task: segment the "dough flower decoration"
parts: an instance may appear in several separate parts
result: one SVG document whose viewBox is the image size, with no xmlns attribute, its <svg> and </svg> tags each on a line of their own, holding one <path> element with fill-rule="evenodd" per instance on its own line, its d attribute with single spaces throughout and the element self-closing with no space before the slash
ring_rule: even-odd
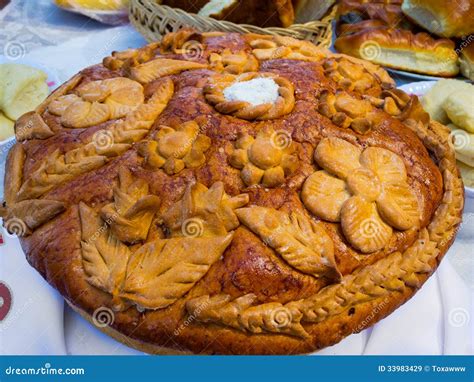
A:
<svg viewBox="0 0 474 382">
<path fill-rule="evenodd" d="M 235 117 L 247 120 L 266 120 L 275 119 L 287 114 L 293 110 L 295 104 L 294 87 L 290 81 L 282 77 L 271 73 L 249 72 L 237 76 L 230 74 L 221 74 L 211 77 L 208 84 L 204 87 L 203 92 L 206 99 L 209 103 L 215 107 L 219 113 L 232 115 Z"/>
<path fill-rule="evenodd" d="M 188 185 L 183 196 L 179 201 L 175 203 L 162 215 L 162 219 L 169 232 L 172 237 L 199 237 L 222 236 L 235 229 L 240 225 L 239 221 L 235 213 L 235 210 L 244 206 L 249 202 L 249 198 L 248 194 L 241 194 L 234 196 L 230 196 L 226 193 L 222 182 L 216 182 L 209 188 L 200 183 L 196 183 Z"/>
<path fill-rule="evenodd" d="M 341 92 L 334 94 L 325 90 L 320 95 L 318 110 L 322 114 L 331 120 L 335 124 L 344 128 L 350 128 L 358 133 L 364 134 L 370 131 L 373 125 L 372 116 L 373 109 L 371 104 L 366 100 L 358 100 L 345 92 Z"/>
<path fill-rule="evenodd" d="M 330 222 L 340 222 L 345 237 L 352 246 L 364 253 L 370 253 L 383 249 L 389 242 L 392 236 L 393 228 L 402 231 L 417 227 L 420 221 L 420 212 L 417 197 L 407 182 L 407 173 L 403 160 L 396 154 L 383 148 L 369 147 L 364 150 L 340 138 L 331 137 L 323 139 L 316 148 L 314 156 L 316 162 L 324 169 L 311 174 L 304 183 L 301 195 L 304 204 L 315 216 Z"/>
<path fill-rule="evenodd" d="M 144 96 L 143 87 L 137 82 L 124 77 L 118 77 L 109 79 L 94 81 L 88 83 L 77 88 L 74 93 L 63 95 L 51 101 L 48 106 L 48 110 L 50 113 L 61 117 L 61 123 L 68 128 L 84 128 L 100 124 L 111 119 L 116 119 L 124 117 L 133 111 L 144 102 Z"/>
<path fill-rule="evenodd" d="M 143 84 L 151 82 L 159 78 L 181 73 L 182 71 L 201 69 L 206 69 L 207 65 L 191 61 L 162 58 L 157 58 L 134 67 L 131 67 L 129 73 L 130 78 Z"/>
<path fill-rule="evenodd" d="M 382 91 L 380 98 L 365 95 L 363 97 L 373 105 L 385 111 L 386 113 L 403 121 L 407 119 L 414 119 L 422 122 L 427 125 L 430 121 L 429 114 L 424 110 L 417 96 L 411 96 L 399 89 L 391 89 Z"/>
<path fill-rule="evenodd" d="M 332 57 L 325 60 L 323 66 L 326 76 L 336 82 L 342 89 L 351 91 L 355 90 L 355 91 L 363 93 L 368 89 L 378 83 L 375 77 L 367 72 L 362 66 L 343 58 Z"/>
<path fill-rule="evenodd" d="M 220 72 L 226 72 L 232 74 L 237 75 L 248 72 L 254 72 L 258 71 L 259 67 L 259 62 L 254 55 L 247 53 L 243 51 L 232 53 L 229 49 L 225 49 L 222 53 L 211 53 L 209 57 L 210 67 L 214 70 Z"/>
<path fill-rule="evenodd" d="M 163 126 L 155 133 L 153 139 L 140 142 L 138 146 L 139 154 L 145 158 L 146 165 L 152 168 L 162 168 L 169 175 L 177 174 L 185 168 L 196 168 L 204 164 L 206 159 L 204 154 L 209 148 L 211 144 L 211 139 L 207 136 L 200 133 L 200 127 L 195 121 L 190 121 L 182 124 L 175 128 Z"/>
<path fill-rule="evenodd" d="M 112 232 L 120 241 L 132 244 L 137 242 L 146 240 L 152 220 L 160 205 L 160 199 L 158 196 L 149 194 L 149 187 L 147 182 L 138 178 L 134 179 L 129 170 L 125 168 L 120 168 L 118 185 L 113 188 L 113 193 L 114 201 L 104 206 L 100 211 L 100 215 L 104 221 L 108 222 Z"/>
<path fill-rule="evenodd" d="M 265 128 L 260 130 L 255 138 L 247 134 L 242 134 L 237 140 L 233 151 L 229 158 L 230 164 L 234 167 L 241 170 L 240 174 L 242 179 L 247 186 L 251 186 L 261 184 L 266 187 L 276 187 L 284 182 L 286 177 L 292 174 L 296 169 L 298 165 L 298 159 L 296 153 L 296 149 L 290 135 L 285 131 L 275 131 L 271 128 Z"/>
<path fill-rule="evenodd" d="M 287 59 L 317 62 L 323 59 L 327 54 L 326 52 L 308 41 L 304 41 L 284 36 L 265 36 L 259 35 L 256 37 L 251 34 L 249 43 L 253 50 L 253 53 L 259 61 L 278 59 Z"/>
</svg>

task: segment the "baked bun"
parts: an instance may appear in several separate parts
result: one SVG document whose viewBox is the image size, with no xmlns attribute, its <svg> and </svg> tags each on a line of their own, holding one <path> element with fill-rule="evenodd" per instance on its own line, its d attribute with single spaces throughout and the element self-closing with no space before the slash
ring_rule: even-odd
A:
<svg viewBox="0 0 474 382">
<path fill-rule="evenodd" d="M 431 118 L 443 124 L 448 124 L 450 121 L 443 106 L 446 100 L 452 93 L 460 91 L 472 91 L 472 85 L 462 81 L 451 79 L 443 79 L 436 82 L 421 99 L 421 102 L 425 110 L 430 114 Z"/>
<path fill-rule="evenodd" d="M 394 29 L 387 27 L 369 29 L 338 37 L 335 42 L 335 48 L 340 52 L 371 61 L 375 63 L 391 68 L 432 75 L 450 77 L 457 75 L 459 71 L 458 58 L 454 50 L 455 44 L 448 39 L 436 40 L 426 33 L 413 34 L 411 31 Z"/>
<path fill-rule="evenodd" d="M 5 172 L 5 202 L 0 205 L 0 215 L 7 230 L 17 233 L 29 263 L 85 318 L 109 335 L 133 347 L 152 353 L 239 354 L 288 354 L 307 353 L 331 345 L 380 321 L 414 295 L 433 273 L 455 238 L 462 216 L 464 194 L 447 128 L 431 120 L 416 98 L 398 89 L 385 71 L 374 64 L 323 49 L 305 41 L 276 36 L 183 30 L 163 37 L 162 42 L 113 54 L 100 64 L 86 68 L 56 90 L 34 111 L 23 115 L 15 125 L 17 141 L 9 151 Z M 201 55 L 186 55 L 186 46 L 191 41 L 202 43 Z"/>
<path fill-rule="evenodd" d="M 470 85 L 468 89 L 455 91 L 449 95 L 443 104 L 443 108 L 447 115 L 450 121 L 459 126 L 463 129 L 471 133 L 474 133 L 474 86 Z"/>
<path fill-rule="evenodd" d="M 464 183 L 467 187 L 469 187 L 474 188 L 474 167 L 469 166 L 458 160 L 457 164 L 461 173 Z"/>
<path fill-rule="evenodd" d="M 467 36 L 474 33 L 474 24 L 472 19 L 474 12 L 474 2 L 469 0 L 461 1 L 452 1 L 448 2 L 444 0 L 404 0 L 401 8 L 404 14 L 420 26 L 432 33 L 442 37 L 460 37 Z"/>
<path fill-rule="evenodd" d="M 461 45 L 460 50 L 461 51 L 459 60 L 460 64 L 460 70 L 463 75 L 467 78 L 474 81 L 474 35 L 470 35 L 466 40 L 469 43 L 464 47 L 464 41 Z"/>
</svg>

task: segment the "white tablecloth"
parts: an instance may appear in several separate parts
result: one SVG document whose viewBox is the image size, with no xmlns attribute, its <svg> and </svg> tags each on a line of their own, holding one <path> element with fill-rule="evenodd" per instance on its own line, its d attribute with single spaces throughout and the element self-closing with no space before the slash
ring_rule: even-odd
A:
<svg viewBox="0 0 474 382">
<path fill-rule="evenodd" d="M 358 334 L 349 337 L 333 347 L 322 350 L 318 354 L 473 354 L 473 284 L 474 212 L 474 202 L 470 200 L 464 216 L 465 220 L 458 238 L 435 274 L 413 298 L 387 318 L 374 326 Z M 8 316 L 0 325 L 0 354 L 137 354 L 137 352 L 122 345 L 103 334 L 65 306 L 61 297 L 27 264 L 17 239 L 6 236 L 6 244 L 0 247 L 0 280 L 8 285 L 13 295 L 13 306 Z M 63 45 L 34 50 L 23 58 L 56 70 L 60 80 L 64 81 L 79 70 L 100 60 L 111 51 L 142 45 L 144 40 L 129 27 L 120 27 L 88 35 L 69 41 Z"/>
</svg>

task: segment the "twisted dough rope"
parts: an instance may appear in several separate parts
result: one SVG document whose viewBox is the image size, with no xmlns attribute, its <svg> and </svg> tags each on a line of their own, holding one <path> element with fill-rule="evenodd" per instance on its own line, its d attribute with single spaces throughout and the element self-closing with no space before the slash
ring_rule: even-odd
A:
<svg viewBox="0 0 474 382">
<path fill-rule="evenodd" d="M 302 300 L 281 304 L 269 303 L 252 306 L 248 301 L 252 295 L 246 295 L 232 301 L 228 295 L 204 296 L 189 300 L 186 305 L 189 314 L 202 322 L 211 322 L 243 331 L 258 333 L 268 332 L 286 334 L 304 338 L 309 336 L 300 323 L 317 323 L 343 312 L 356 305 L 372 301 L 396 291 L 401 292 L 406 288 L 418 289 L 424 282 L 423 275 L 430 275 L 434 270 L 438 257 L 444 254 L 454 238 L 455 233 L 460 223 L 464 202 L 464 193 L 463 184 L 457 168 L 453 149 L 449 146 L 446 130 L 438 123 L 431 121 L 428 128 L 421 123 L 413 120 L 406 125 L 415 132 L 425 145 L 439 160 L 439 167 L 442 173 L 444 185 L 443 199 L 428 227 L 421 230 L 417 241 L 403 253 L 395 252 L 373 264 L 344 277 L 341 283 L 324 288 L 314 295 Z M 282 322 L 281 316 L 287 317 Z"/>
<path fill-rule="evenodd" d="M 295 102 L 293 84 L 285 78 L 269 73 L 248 72 L 238 76 L 227 74 L 217 75 L 211 78 L 210 82 L 205 86 L 203 90 L 206 100 L 212 105 L 222 114 L 229 114 L 235 117 L 248 120 L 268 120 L 278 118 L 289 113 L 293 109 Z M 275 103 L 260 104 L 255 106 L 245 101 L 228 101 L 224 95 L 224 90 L 233 84 L 239 82 L 244 82 L 252 80 L 258 78 L 272 78 L 279 87 L 279 96 Z"/>
</svg>

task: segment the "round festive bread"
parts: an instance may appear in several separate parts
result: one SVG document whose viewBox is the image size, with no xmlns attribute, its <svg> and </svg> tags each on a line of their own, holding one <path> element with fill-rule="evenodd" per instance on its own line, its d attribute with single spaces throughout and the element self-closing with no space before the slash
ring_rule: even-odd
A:
<svg viewBox="0 0 474 382">
<path fill-rule="evenodd" d="M 6 166 L 5 201 L 0 211 L 6 228 L 19 236 L 28 261 L 62 295 L 71 307 L 103 331 L 130 346 L 150 353 L 261 354 L 286 354 L 307 353 L 331 345 L 378 322 L 410 298 L 432 274 L 454 239 L 461 220 L 464 200 L 463 189 L 447 127 L 431 120 L 416 98 L 398 90 L 386 72 L 376 65 L 315 47 L 311 43 L 283 37 L 198 32 L 184 29 L 146 47 L 113 53 L 99 65 L 86 68 L 51 94 L 35 111 L 22 116 L 15 125 L 17 142 L 11 149 Z"/>
</svg>

